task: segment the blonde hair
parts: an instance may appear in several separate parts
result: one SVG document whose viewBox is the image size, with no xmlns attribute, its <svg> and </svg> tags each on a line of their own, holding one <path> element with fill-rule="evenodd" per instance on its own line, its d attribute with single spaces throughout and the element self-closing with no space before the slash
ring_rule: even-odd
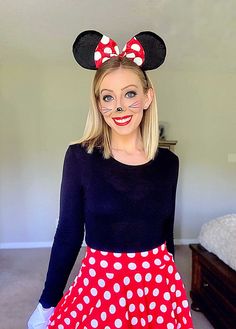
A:
<svg viewBox="0 0 236 329">
<path fill-rule="evenodd" d="M 98 108 L 99 94 L 99 88 L 104 77 L 111 72 L 119 68 L 128 69 L 136 73 L 138 77 L 139 77 L 143 87 L 144 93 L 146 93 L 150 88 L 153 89 L 153 99 L 148 109 L 144 110 L 143 118 L 140 124 L 140 129 L 145 153 L 149 161 L 154 158 L 158 147 L 159 139 L 158 115 L 155 92 L 152 83 L 145 72 L 141 70 L 138 66 L 129 59 L 125 58 L 126 57 L 121 58 L 118 56 L 112 58 L 105 62 L 103 64 L 97 71 L 92 82 L 91 93 L 91 106 L 88 113 L 84 132 L 82 137 L 77 141 L 71 144 L 80 143 L 86 147 L 88 153 L 92 153 L 94 148 L 97 147 L 102 148 L 104 158 L 108 158 L 112 155 L 111 150 L 111 129 L 104 120 L 101 113 Z"/>
</svg>

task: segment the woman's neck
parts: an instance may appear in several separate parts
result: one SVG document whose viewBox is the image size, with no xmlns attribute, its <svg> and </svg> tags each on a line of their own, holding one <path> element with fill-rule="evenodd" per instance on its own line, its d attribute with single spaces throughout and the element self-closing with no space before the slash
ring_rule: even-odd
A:
<svg viewBox="0 0 236 329">
<path fill-rule="evenodd" d="M 111 147 L 113 151 L 122 151 L 128 154 L 131 154 L 137 152 L 143 151 L 143 142 L 142 140 L 140 131 L 136 131 L 138 132 L 131 134 L 133 135 L 119 135 L 113 132 L 112 131 L 111 142 Z"/>
</svg>

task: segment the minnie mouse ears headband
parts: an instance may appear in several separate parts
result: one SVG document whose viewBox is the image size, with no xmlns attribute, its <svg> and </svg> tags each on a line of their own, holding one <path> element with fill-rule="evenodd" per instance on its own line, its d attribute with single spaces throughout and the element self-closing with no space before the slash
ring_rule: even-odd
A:
<svg viewBox="0 0 236 329">
<path fill-rule="evenodd" d="M 124 47 L 121 53 L 120 53 L 116 42 L 110 38 L 94 30 L 88 30 L 79 34 L 73 45 L 73 52 L 75 59 L 78 63 L 78 64 L 87 69 L 96 70 L 106 61 L 115 56 L 125 57 L 136 63 L 143 70 L 150 70 L 158 68 L 165 60 L 166 52 L 166 47 L 164 41 L 156 34 L 149 31 L 141 32 L 128 41 Z"/>
</svg>

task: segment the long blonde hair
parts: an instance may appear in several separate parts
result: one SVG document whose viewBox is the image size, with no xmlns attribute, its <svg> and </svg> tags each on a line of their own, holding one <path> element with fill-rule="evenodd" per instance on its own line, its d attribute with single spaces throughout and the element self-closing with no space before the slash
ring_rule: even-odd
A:
<svg viewBox="0 0 236 329">
<path fill-rule="evenodd" d="M 97 147 L 102 148 L 103 156 L 107 159 L 112 155 L 111 150 L 111 129 L 104 120 L 101 113 L 98 108 L 99 94 L 99 88 L 104 77 L 111 72 L 121 67 L 122 68 L 131 70 L 137 74 L 142 84 L 144 92 L 145 94 L 151 87 L 153 90 L 153 99 L 148 109 L 144 111 L 142 120 L 140 124 L 140 129 L 145 153 L 149 161 L 154 158 L 158 147 L 159 139 L 158 115 L 155 92 L 152 83 L 146 73 L 139 68 L 135 63 L 125 57 L 121 58 L 118 56 L 112 58 L 105 62 L 103 64 L 97 71 L 92 82 L 91 93 L 91 106 L 88 113 L 84 132 L 82 137 L 77 141 L 71 144 L 80 143 L 86 147 L 88 153 L 92 153 L 94 148 Z"/>
</svg>

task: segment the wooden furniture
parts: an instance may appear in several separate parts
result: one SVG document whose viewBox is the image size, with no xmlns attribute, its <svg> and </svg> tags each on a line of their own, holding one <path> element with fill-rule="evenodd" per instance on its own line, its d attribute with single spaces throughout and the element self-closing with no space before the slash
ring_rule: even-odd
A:
<svg viewBox="0 0 236 329">
<path fill-rule="evenodd" d="M 236 272 L 222 261 L 215 255 L 209 252 L 199 244 L 189 244 L 192 251 L 192 282 L 190 294 L 192 301 L 191 308 L 196 311 L 202 311 L 204 314 L 216 329 L 236 329 Z"/>
<path fill-rule="evenodd" d="M 173 153 L 174 151 L 174 147 L 177 143 L 178 142 L 174 140 L 170 141 L 172 140 L 166 140 L 160 139 L 159 142 L 159 146 L 162 147 L 170 149 Z"/>
</svg>

